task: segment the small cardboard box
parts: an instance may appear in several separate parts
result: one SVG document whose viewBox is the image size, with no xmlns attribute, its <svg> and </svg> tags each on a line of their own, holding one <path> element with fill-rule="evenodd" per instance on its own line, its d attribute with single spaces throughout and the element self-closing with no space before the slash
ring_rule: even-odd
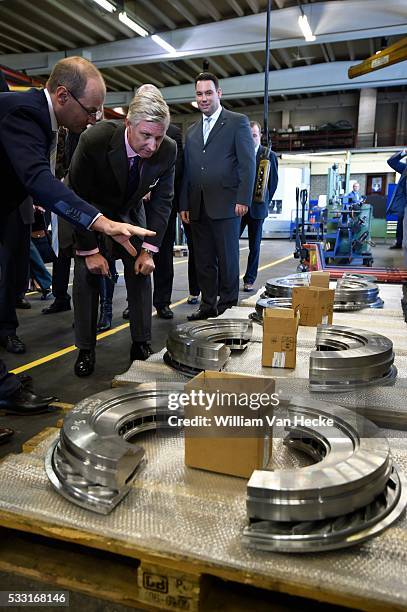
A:
<svg viewBox="0 0 407 612">
<path fill-rule="evenodd" d="M 185 464 L 189 467 L 201 469 L 240 477 L 249 478 L 255 469 L 264 469 L 269 463 L 271 456 L 271 427 L 267 426 L 266 414 L 271 420 L 273 412 L 272 406 L 259 410 L 244 410 L 236 405 L 228 409 L 227 417 L 233 413 L 235 420 L 242 418 L 242 413 L 250 417 L 261 419 L 265 426 L 251 428 L 234 424 L 229 427 L 219 427 L 215 421 L 215 417 L 225 416 L 225 407 L 215 402 L 210 410 L 206 411 L 207 418 L 211 419 L 211 425 L 200 427 L 184 427 L 185 441 Z M 269 377 L 251 376 L 239 374 L 210 371 L 206 371 L 199 374 L 186 384 L 184 388 L 187 393 L 195 392 L 214 393 L 221 391 L 225 393 L 275 395 L 275 381 Z M 188 404 L 184 410 L 185 418 L 191 419 L 202 414 L 203 408 Z"/>
<path fill-rule="evenodd" d="M 294 309 L 272 308 L 264 309 L 263 320 L 262 365 L 266 367 L 291 368 L 295 368 L 296 364 L 296 352 L 298 327 L 300 315 Z"/>
<path fill-rule="evenodd" d="M 299 309 L 300 315 L 300 325 L 307 326 L 316 326 L 320 324 L 332 324 L 333 318 L 333 309 L 335 290 L 322 287 L 310 286 L 308 287 L 294 287 L 292 293 L 292 308 Z"/>
<path fill-rule="evenodd" d="M 312 271 L 310 277 L 310 286 L 315 286 L 329 288 L 330 274 L 329 272 L 323 271 Z"/>
</svg>

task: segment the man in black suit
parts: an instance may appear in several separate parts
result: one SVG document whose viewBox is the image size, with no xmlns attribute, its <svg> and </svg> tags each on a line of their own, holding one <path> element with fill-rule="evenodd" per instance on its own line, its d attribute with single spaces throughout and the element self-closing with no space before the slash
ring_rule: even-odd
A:
<svg viewBox="0 0 407 612">
<path fill-rule="evenodd" d="M 100 240 L 97 234 L 76 231 L 76 252 L 73 290 L 76 346 L 80 349 L 74 372 L 79 376 L 87 376 L 94 371 L 98 298 L 98 274 L 108 274 L 108 263 L 103 254 L 122 258 L 129 305 L 130 330 L 132 338 L 131 359 L 147 359 L 152 352 L 150 348 L 152 307 L 150 274 L 154 269 L 153 255 L 158 252 L 167 227 L 173 196 L 176 143 L 165 136 L 169 121 L 169 109 L 161 95 L 153 92 L 147 92 L 135 96 L 129 107 L 126 123 L 115 121 L 104 121 L 83 133 L 73 157 L 68 176 L 70 185 L 78 195 L 86 198 L 102 212 L 117 220 L 124 220 L 142 225 L 146 222 L 156 232 L 156 236 L 137 246 L 138 255 L 135 261 L 121 248 L 112 248 L 110 241 Z M 142 199 L 149 191 L 151 196 L 144 206 Z"/>
<path fill-rule="evenodd" d="M 264 198 L 261 202 L 253 200 L 250 208 L 246 214 L 242 217 L 241 221 L 240 236 L 246 227 L 248 228 L 249 252 L 247 266 L 245 274 L 243 278 L 244 290 L 248 292 L 253 290 L 253 285 L 257 276 L 264 219 L 268 216 L 268 206 L 277 188 L 278 182 L 278 165 L 277 158 L 274 152 L 270 151 L 268 157 L 270 164 L 270 170 L 267 187 L 264 194 Z M 250 127 L 255 147 L 256 157 L 256 174 L 257 174 L 260 162 L 266 152 L 266 148 L 260 144 L 261 138 L 261 127 L 259 123 L 255 121 L 250 121 Z"/>
<path fill-rule="evenodd" d="M 59 124 L 79 133 L 90 123 L 95 123 L 102 107 L 105 95 L 105 84 L 99 71 L 88 61 L 79 57 L 70 57 L 56 63 L 44 91 L 32 90 L 22 93 L 0 93 L 0 182 L 2 186 L 2 202 L 0 208 L 0 283 L 8 278 L 12 262 L 2 246 L 4 233 L 7 229 L 8 214 L 17 209 L 29 194 L 45 208 L 63 217 L 71 223 L 86 230 L 94 230 L 110 235 L 133 254 L 134 250 L 128 239 L 133 235 L 148 236 L 148 231 L 126 223 L 115 222 L 100 214 L 98 210 L 77 196 L 53 175 L 52 168 L 57 142 L 56 135 Z M 17 411 L 34 411 L 50 402 L 52 398 L 40 398 L 23 388 L 19 379 L 8 372 L 6 365 L 0 359 L 0 408 Z"/>
<path fill-rule="evenodd" d="M 227 309 L 237 304 L 239 289 L 239 245 L 240 219 L 247 211 L 251 203 L 255 174 L 255 159 L 254 146 L 247 117 L 224 109 L 219 105 L 222 93 L 215 75 L 205 72 L 198 75 L 195 80 L 196 101 L 203 117 L 188 130 L 184 152 L 184 171 L 180 207 L 182 221 L 191 223 L 198 280 L 202 294 L 201 307 L 188 319 L 198 320 L 221 314 Z"/>
</svg>

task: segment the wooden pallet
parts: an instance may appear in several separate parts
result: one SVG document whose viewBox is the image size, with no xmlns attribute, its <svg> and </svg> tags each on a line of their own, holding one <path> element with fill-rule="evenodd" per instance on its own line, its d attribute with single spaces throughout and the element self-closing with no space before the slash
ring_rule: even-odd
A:
<svg viewBox="0 0 407 612">
<path fill-rule="evenodd" d="M 376 612 L 406 610 L 403 606 L 395 604 L 390 608 L 382 601 L 311 586 L 304 583 L 276 578 L 200 560 L 189 555 L 165 554 L 121 540 L 107 537 L 78 528 L 64 527 L 50 520 L 41 520 L 0 510 L 0 571 L 36 580 L 61 589 L 76 591 L 115 603 L 140 608 L 195 612 L 223 610 L 237 612 L 250 610 L 263 611 L 311 610 L 315 612 L 325 612 L 347 608 Z M 23 452 L 30 453 L 58 428 L 48 428 L 24 444 Z"/>
</svg>

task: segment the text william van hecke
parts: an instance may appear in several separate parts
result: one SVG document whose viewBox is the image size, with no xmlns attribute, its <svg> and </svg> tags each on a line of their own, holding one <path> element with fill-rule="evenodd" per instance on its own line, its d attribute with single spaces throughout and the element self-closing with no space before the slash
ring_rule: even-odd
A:
<svg viewBox="0 0 407 612">
<path fill-rule="evenodd" d="M 300 426 L 305 427 L 332 427 L 334 423 L 333 419 L 323 415 L 319 415 L 313 418 L 307 417 L 303 415 L 294 415 L 289 418 L 278 418 L 274 416 L 265 415 L 264 417 L 245 417 L 241 415 L 214 415 L 213 420 L 217 426 L 230 427 L 262 427 L 266 425 L 270 427 L 276 426 L 279 427 L 296 427 Z"/>
</svg>

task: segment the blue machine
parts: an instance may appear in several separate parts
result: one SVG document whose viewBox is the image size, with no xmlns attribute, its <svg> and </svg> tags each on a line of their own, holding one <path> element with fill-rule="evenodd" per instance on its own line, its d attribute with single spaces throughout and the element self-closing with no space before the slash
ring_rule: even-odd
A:
<svg viewBox="0 0 407 612">
<path fill-rule="evenodd" d="M 340 177 L 337 171 L 337 167 L 335 164 L 328 172 L 328 197 L 326 227 L 324 238 L 324 255 L 326 264 L 336 264 L 341 265 L 346 264 L 372 266 L 373 258 L 370 250 L 372 243 L 370 238 L 373 210 L 371 205 L 365 203 L 364 198 L 359 202 L 354 202 L 350 196 L 340 196 Z"/>
</svg>

